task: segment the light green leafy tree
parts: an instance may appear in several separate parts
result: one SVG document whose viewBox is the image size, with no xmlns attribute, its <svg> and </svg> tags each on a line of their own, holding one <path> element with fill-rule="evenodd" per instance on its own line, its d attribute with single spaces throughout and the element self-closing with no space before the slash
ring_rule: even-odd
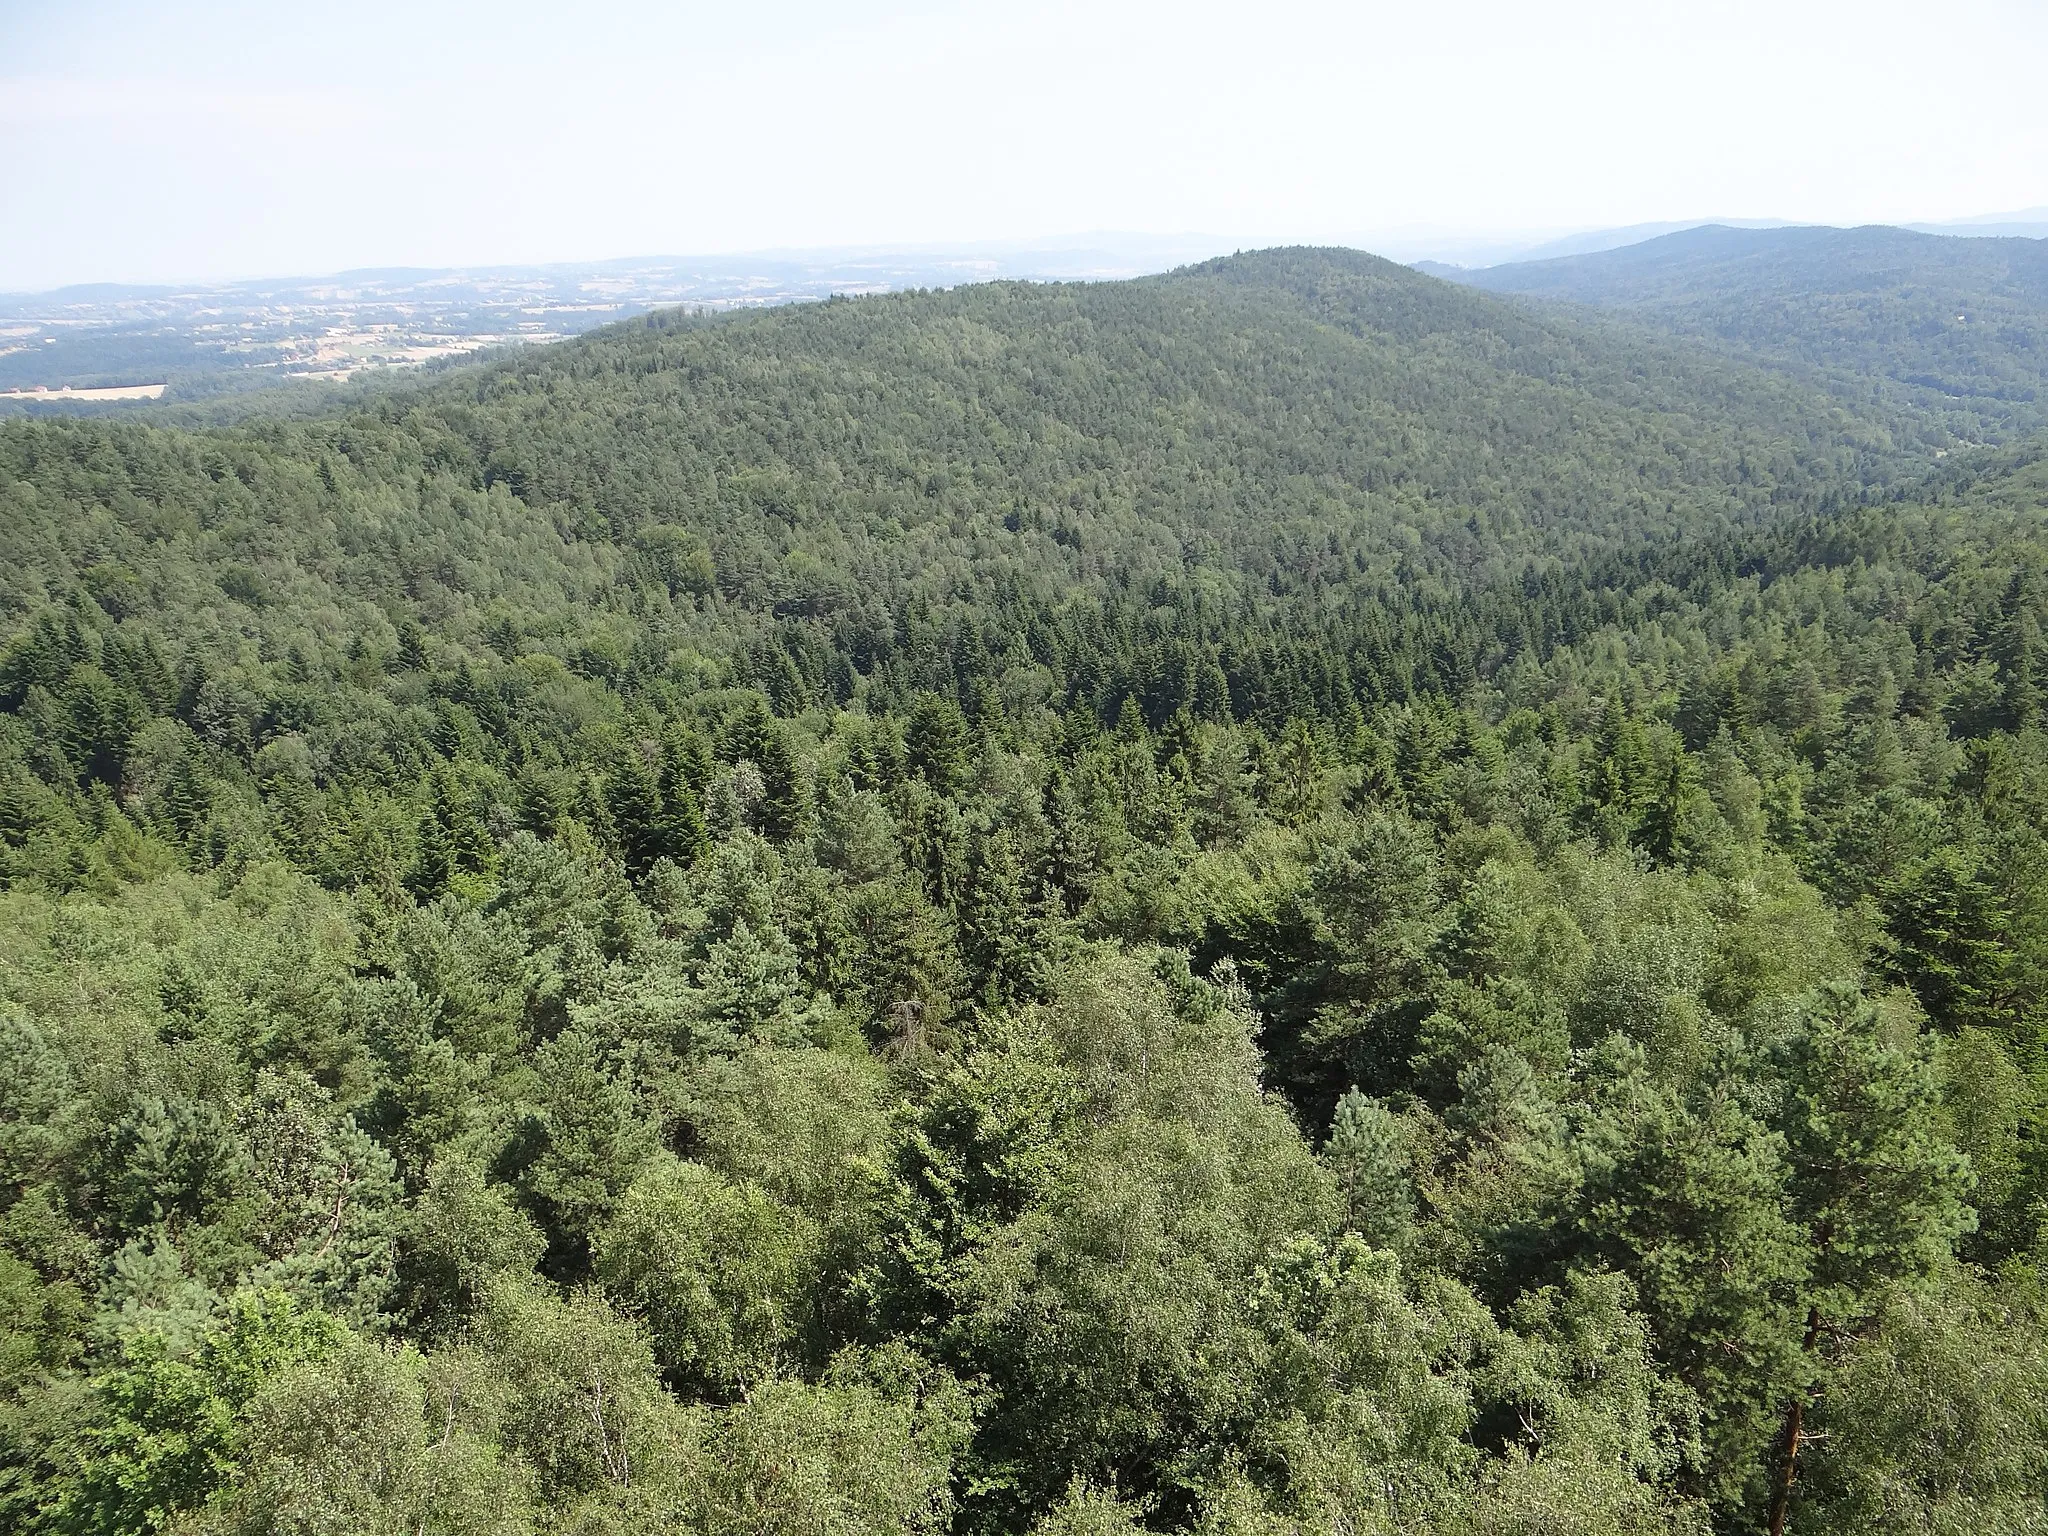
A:
<svg viewBox="0 0 2048 1536">
<path fill-rule="evenodd" d="M 646 1320 L 657 1360 L 670 1381 L 727 1399 L 744 1393 L 753 1383 L 801 1361 L 817 1282 L 819 1235 L 816 1224 L 751 1183 L 730 1180 L 699 1164 L 665 1158 L 641 1175 L 594 1237 L 594 1270 L 603 1287 Z"/>
</svg>

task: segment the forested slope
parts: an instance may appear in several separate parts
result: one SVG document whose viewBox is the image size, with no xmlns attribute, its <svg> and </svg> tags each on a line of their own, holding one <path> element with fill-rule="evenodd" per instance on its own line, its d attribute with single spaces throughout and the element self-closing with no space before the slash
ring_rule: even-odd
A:
<svg viewBox="0 0 2048 1536">
<path fill-rule="evenodd" d="M 2041 735 L 2048 463 L 2037 444 L 1933 460 L 1940 424 L 1603 321 L 1535 314 L 1349 253 L 1266 253 L 1137 284 L 913 294 L 712 323 L 672 318 L 454 373 L 350 415 L 184 434 L 100 421 L 0 430 L 0 1036 L 0 1523 L 30 1531 L 1679 1532 L 1758 1530 L 1786 1500 L 1794 1531 L 2036 1529 L 2048 1483 L 2048 1301 L 2044 1301 L 2048 758 Z"/>
<path fill-rule="evenodd" d="M 1956 238 L 1885 227 L 1749 230 L 1708 225 L 1610 251 L 1459 273 L 1458 280 L 1489 291 L 1598 306 L 1664 332 L 1719 340 L 1746 356 L 1820 369 L 1846 396 L 1867 396 L 1874 381 L 1886 381 L 1885 397 L 1932 414 L 1966 437 L 1989 439 L 2040 429 L 2048 415 L 2048 239 Z"/>
</svg>

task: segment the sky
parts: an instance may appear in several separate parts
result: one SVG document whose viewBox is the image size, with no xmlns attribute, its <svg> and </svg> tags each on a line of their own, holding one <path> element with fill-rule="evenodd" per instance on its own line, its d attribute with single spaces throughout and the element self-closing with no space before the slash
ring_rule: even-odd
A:
<svg viewBox="0 0 2048 1536">
<path fill-rule="evenodd" d="M 939 246 L 1105 231 L 1214 235 L 1221 248 L 1311 240 L 1410 250 L 1437 237 L 1538 233 L 1713 216 L 1842 223 L 1944 220 L 2048 205 L 2048 0 L 1461 0 L 1444 6 L 1374 0 L 1048 0 L 1044 3 L 848 0 L 595 0 L 542 6 L 523 0 L 0 0 L 0 291 L 94 281 L 183 282 L 396 265 L 433 266 L 850 246 Z"/>
</svg>

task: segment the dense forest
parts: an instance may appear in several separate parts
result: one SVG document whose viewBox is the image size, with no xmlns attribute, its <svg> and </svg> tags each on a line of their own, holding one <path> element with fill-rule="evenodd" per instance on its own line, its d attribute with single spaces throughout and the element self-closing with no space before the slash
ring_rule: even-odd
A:
<svg viewBox="0 0 2048 1536">
<path fill-rule="evenodd" d="M 1851 229 L 1816 227 L 1758 230 L 1705 226 L 1610 251 L 1454 273 L 1458 280 L 1489 290 L 1615 310 L 1660 331 L 1718 342 L 1743 358 L 1798 370 L 1853 398 L 1873 391 L 1941 417 L 1962 439 L 1981 441 L 2048 426 L 2048 241 L 2024 238 L 1955 238 L 1880 226 Z"/>
<path fill-rule="evenodd" d="M 325 415 L 278 411 L 201 431 L 104 418 L 0 425 L 0 1527 L 34 1533 L 760 1533 L 1018 1536 L 2041 1531 L 2048 1517 L 2048 440 L 1972 446 L 1944 404 L 1755 361 L 1619 317 L 1495 297 L 1347 252 L 1260 252 L 1128 284 L 965 287 L 711 320 L 668 313 L 422 381 Z"/>
</svg>

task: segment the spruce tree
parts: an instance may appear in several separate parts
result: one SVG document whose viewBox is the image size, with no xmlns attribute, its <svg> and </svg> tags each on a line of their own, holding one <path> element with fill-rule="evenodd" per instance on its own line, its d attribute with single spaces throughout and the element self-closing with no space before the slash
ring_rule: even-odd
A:
<svg viewBox="0 0 2048 1536">
<path fill-rule="evenodd" d="M 905 747 L 911 769 L 942 795 L 953 794 L 965 781 L 968 765 L 969 731 L 956 703 L 927 692 L 918 696 L 905 728 Z"/>
</svg>

